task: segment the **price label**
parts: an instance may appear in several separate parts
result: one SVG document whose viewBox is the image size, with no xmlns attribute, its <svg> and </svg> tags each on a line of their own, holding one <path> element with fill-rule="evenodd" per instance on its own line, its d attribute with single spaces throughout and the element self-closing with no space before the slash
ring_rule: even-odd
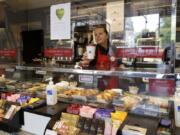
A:
<svg viewBox="0 0 180 135">
<path fill-rule="evenodd" d="M 47 71 L 37 70 L 36 69 L 36 74 L 45 75 L 46 75 Z"/>
<path fill-rule="evenodd" d="M 49 129 L 47 129 L 45 135 L 57 135 L 57 132 Z"/>
<path fill-rule="evenodd" d="M 14 72 L 16 70 L 13 68 L 6 68 L 5 71 L 8 72 Z"/>
<path fill-rule="evenodd" d="M 71 57 L 73 54 L 73 50 L 70 48 L 60 48 L 58 49 L 45 49 L 44 52 L 44 56 L 49 57 Z"/>
<path fill-rule="evenodd" d="M 162 79 L 164 75 L 165 74 L 157 74 L 156 77 L 158 79 Z"/>
<path fill-rule="evenodd" d="M 93 76 L 91 75 L 79 75 L 79 82 L 84 83 L 93 83 Z"/>
</svg>

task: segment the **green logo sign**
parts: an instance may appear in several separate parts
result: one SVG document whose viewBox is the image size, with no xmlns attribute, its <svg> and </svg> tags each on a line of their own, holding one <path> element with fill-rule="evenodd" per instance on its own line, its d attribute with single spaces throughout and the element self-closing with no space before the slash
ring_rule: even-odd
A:
<svg viewBox="0 0 180 135">
<path fill-rule="evenodd" d="M 56 15 L 60 21 L 63 17 L 64 15 L 64 9 L 62 8 L 60 9 L 56 9 Z"/>
</svg>

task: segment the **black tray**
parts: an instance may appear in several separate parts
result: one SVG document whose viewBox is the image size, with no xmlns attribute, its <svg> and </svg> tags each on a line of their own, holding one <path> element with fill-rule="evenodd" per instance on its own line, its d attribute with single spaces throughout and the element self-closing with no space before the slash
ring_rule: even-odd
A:
<svg viewBox="0 0 180 135">
<path fill-rule="evenodd" d="M 12 119 L 4 119 L 1 121 L 0 122 L 0 129 L 2 130 L 10 133 L 17 132 L 20 130 L 21 126 L 23 123 L 23 114 L 22 110 L 20 110 L 17 112 L 16 113 L 13 117 Z"/>
</svg>

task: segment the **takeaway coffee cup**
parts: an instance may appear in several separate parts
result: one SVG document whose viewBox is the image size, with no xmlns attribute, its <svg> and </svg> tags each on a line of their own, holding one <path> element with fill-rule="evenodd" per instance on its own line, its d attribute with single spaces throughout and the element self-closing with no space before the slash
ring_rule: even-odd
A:
<svg viewBox="0 0 180 135">
<path fill-rule="evenodd" d="M 96 46 L 94 45 L 88 45 L 87 47 L 86 45 L 87 57 L 87 58 L 91 60 L 94 59 L 95 55 Z"/>
</svg>

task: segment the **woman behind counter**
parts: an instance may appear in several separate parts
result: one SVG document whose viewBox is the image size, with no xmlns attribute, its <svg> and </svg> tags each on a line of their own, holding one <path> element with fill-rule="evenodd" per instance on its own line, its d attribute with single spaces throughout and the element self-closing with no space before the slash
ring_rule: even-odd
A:
<svg viewBox="0 0 180 135">
<path fill-rule="evenodd" d="M 112 49 L 109 43 L 109 38 L 108 33 L 104 25 L 99 25 L 101 26 L 97 26 L 94 31 L 94 34 L 97 45 L 96 46 L 95 58 L 92 60 L 87 59 L 87 54 L 85 53 L 82 59 L 81 63 L 82 67 L 87 68 L 99 70 L 114 70 L 117 66 L 117 61 L 115 57 L 115 54 Z M 105 89 L 118 88 L 119 84 L 119 80 L 118 77 L 114 76 L 108 77 L 110 76 L 104 76 L 104 77 L 98 80 L 99 89 Z"/>
<path fill-rule="evenodd" d="M 97 25 L 94 31 L 94 34 L 97 45 L 96 46 L 95 58 L 92 60 L 87 59 L 87 53 L 85 53 L 82 59 L 81 64 L 83 67 L 87 68 L 87 67 L 91 69 L 102 70 L 108 70 L 113 69 L 117 66 L 117 62 L 115 57 L 115 53 L 113 52 L 112 48 L 109 43 L 109 38 L 108 33 L 104 25 L 99 25 L 98 27 Z"/>
</svg>

